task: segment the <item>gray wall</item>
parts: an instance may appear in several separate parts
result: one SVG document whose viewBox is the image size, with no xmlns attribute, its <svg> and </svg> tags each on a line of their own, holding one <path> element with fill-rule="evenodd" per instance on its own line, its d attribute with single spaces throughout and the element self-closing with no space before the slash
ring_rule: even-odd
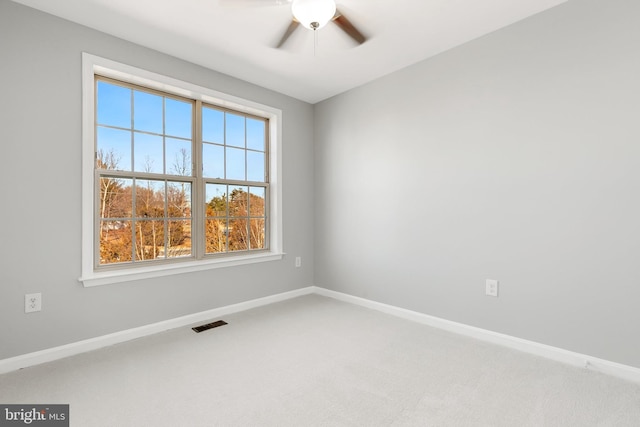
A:
<svg viewBox="0 0 640 427">
<path fill-rule="evenodd" d="M 315 285 L 640 368 L 640 80 L 640 2 L 633 0 L 574 0 L 438 56 L 315 105 L 316 225 Z M 498 299 L 484 296 L 484 281 L 488 278 L 501 280 Z"/>
<path fill-rule="evenodd" d="M 313 109 L 311 105 L 141 47 L 5 0 L 0 0 L 0 178 L 2 200 L 0 211 L 0 359 L 22 354 L 201 311 L 312 285 L 313 275 Z M 283 160 L 284 248 L 288 254 L 282 262 L 271 262 L 84 289 L 78 281 L 81 271 L 81 57 L 83 51 L 224 92 L 283 110 Z M 43 311 L 31 314 L 24 314 L 24 293 L 43 292 Z M 294 256 L 303 256 L 303 268 L 294 268 Z"/>
</svg>

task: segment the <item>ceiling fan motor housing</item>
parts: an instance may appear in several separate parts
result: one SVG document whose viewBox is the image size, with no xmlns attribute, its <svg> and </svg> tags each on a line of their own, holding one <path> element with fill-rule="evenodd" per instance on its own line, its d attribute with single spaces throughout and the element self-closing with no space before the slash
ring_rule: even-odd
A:
<svg viewBox="0 0 640 427">
<path fill-rule="evenodd" d="M 336 3 L 332 0 L 293 0 L 291 8 L 294 16 L 305 28 L 316 30 L 321 28 L 327 24 L 334 16 L 336 12 Z"/>
</svg>

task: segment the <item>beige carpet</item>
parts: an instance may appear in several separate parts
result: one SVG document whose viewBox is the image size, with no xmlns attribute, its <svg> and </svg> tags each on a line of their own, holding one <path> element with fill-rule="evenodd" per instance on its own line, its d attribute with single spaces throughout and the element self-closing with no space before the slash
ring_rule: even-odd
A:
<svg viewBox="0 0 640 427">
<path fill-rule="evenodd" d="M 640 385 L 590 371 L 579 369 L 442 331 L 332 299 L 311 295 L 224 317 L 229 324 L 196 335 L 188 327 L 0 376 L 0 403 L 70 403 L 71 426 L 480 426 L 640 426 Z"/>
</svg>

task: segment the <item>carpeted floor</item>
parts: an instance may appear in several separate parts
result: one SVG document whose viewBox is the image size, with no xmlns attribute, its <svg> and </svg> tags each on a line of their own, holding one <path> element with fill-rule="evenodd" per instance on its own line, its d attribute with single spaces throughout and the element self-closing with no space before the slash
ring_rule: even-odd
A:
<svg viewBox="0 0 640 427">
<path fill-rule="evenodd" d="M 468 426 L 640 426 L 640 385 L 481 342 L 317 295 L 311 295 L 224 317 L 229 324 L 198 334 L 183 328 L 0 376 L 0 403 L 69 403 L 72 427 L 106 426 Z"/>
</svg>

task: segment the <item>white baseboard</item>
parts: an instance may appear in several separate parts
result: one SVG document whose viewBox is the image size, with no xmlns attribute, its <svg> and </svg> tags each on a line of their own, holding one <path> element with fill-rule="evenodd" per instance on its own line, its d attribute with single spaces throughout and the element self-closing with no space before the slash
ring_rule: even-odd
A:
<svg viewBox="0 0 640 427">
<path fill-rule="evenodd" d="M 123 331 L 6 359 L 0 361 L 0 374 L 52 361 L 150 335 L 172 329 L 185 326 L 231 314 L 309 294 L 316 294 L 361 306 L 437 328 L 543 357 L 571 365 L 612 375 L 633 382 L 640 383 L 640 368 L 629 366 L 547 345 L 451 321 L 409 310 L 314 286 L 308 287 L 218 308 Z"/>
<path fill-rule="evenodd" d="M 640 368 L 633 367 L 543 344 L 455 322 L 413 311 L 322 288 L 313 286 L 313 291 L 317 294 L 368 308 L 437 328 L 521 351 L 571 365 L 615 376 L 630 381 L 640 383 Z"/>
<path fill-rule="evenodd" d="M 176 328 L 181 327 L 262 306 L 263 306 L 316 292 L 314 286 L 295 290 L 235 304 L 201 312 L 131 329 L 68 344 L 6 359 L 0 360 L 0 374 L 9 372 L 94 350 Z"/>
</svg>

